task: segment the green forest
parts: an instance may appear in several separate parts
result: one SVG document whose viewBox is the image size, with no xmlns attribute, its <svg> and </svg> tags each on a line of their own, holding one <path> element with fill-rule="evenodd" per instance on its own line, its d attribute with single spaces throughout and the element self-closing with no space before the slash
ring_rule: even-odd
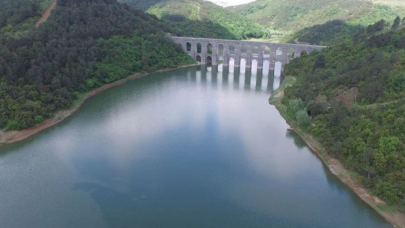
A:
<svg viewBox="0 0 405 228">
<path fill-rule="evenodd" d="M 48 20 L 37 28 L 36 23 L 52 0 L 0 0 L 0 129 L 5 131 L 25 129 L 36 125 L 53 116 L 56 110 L 70 109 L 82 94 L 99 87 L 137 73 L 143 73 L 195 63 L 179 46 L 173 43 L 167 35 L 217 38 L 226 39 L 268 39 L 276 32 L 289 33 L 289 42 L 296 41 L 329 46 L 321 52 L 302 53 L 301 58 L 292 60 L 285 68 L 285 75 L 296 77 L 296 82 L 285 90 L 282 102 L 288 108 L 287 115 L 299 123 L 301 128 L 318 139 L 330 155 L 341 161 L 348 169 L 360 174 L 359 181 L 376 195 L 405 213 L 405 24 L 405 7 L 377 5 L 369 1 L 357 0 L 291 1 L 271 0 L 261 0 L 245 5 L 225 9 L 212 3 L 200 0 L 118 0 L 60 0 Z"/>
<path fill-rule="evenodd" d="M 80 94 L 102 85 L 125 77 L 138 72 L 151 72 L 159 69 L 176 67 L 194 62 L 189 56 L 183 53 L 182 49 L 165 36 L 167 32 L 172 32 L 171 28 L 153 16 L 119 3 L 114 0 L 59 0 L 58 5 L 46 23 L 42 24 L 37 28 L 32 27 L 26 34 L 19 38 L 9 35 L 2 29 L 0 33 L 0 129 L 9 130 L 19 130 L 35 125 L 52 116 L 55 111 L 71 107 L 73 102 Z M 2 28 L 23 24 L 31 18 L 36 18 L 41 8 L 40 2 L 25 0 L 19 1 L 3 0 L 0 4 L 0 24 Z"/>
<path fill-rule="evenodd" d="M 282 102 L 288 109 L 287 114 L 299 123 L 302 128 L 316 137 L 328 152 L 332 156 L 338 159 L 348 168 L 360 174 L 359 181 L 388 203 L 395 205 L 403 212 L 405 211 L 405 117 L 405 51 L 405 30 L 401 26 L 401 21 L 399 17 L 392 23 L 380 21 L 353 35 L 339 41 L 320 52 L 313 52 L 309 55 L 303 53 L 302 57 L 294 60 L 285 67 L 285 75 L 295 75 L 297 79 L 293 86 L 286 89 Z"/>
<path fill-rule="evenodd" d="M 266 38 L 270 37 L 270 33 L 265 28 L 245 17 L 237 13 L 232 12 L 210 2 L 199 0 L 155 0 L 151 1 L 147 0 L 118 0 L 119 2 L 123 2 L 154 15 L 163 20 L 171 26 L 176 29 L 177 34 L 182 36 L 201 37 L 211 38 L 230 39 Z"/>
<path fill-rule="evenodd" d="M 0 7 L 1 5 L 0 14 L 0 33 L 4 36 L 12 36 L 16 38 L 26 35 L 32 28 L 36 23 L 41 16 L 43 11 L 45 10 L 52 1 L 50 0 L 36 0 L 38 1 L 30 0 L 20 0 L 16 1 L 8 0 L 0 0 Z"/>
</svg>

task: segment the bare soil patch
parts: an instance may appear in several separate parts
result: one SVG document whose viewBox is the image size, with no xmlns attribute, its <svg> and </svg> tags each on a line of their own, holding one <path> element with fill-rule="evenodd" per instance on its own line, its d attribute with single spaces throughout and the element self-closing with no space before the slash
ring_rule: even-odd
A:
<svg viewBox="0 0 405 228">
<path fill-rule="evenodd" d="M 42 16 L 38 21 L 36 25 L 36 27 L 39 27 L 39 25 L 47 20 L 51 13 L 51 12 L 54 8 L 56 6 L 57 0 L 56 0 L 52 2 L 50 6 L 46 9 Z"/>
</svg>

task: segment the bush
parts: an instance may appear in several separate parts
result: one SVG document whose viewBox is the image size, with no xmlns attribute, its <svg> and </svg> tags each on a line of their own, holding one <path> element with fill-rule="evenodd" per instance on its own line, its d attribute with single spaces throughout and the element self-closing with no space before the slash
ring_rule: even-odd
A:
<svg viewBox="0 0 405 228">
<path fill-rule="evenodd" d="M 326 111 L 327 110 L 326 103 L 322 103 L 313 101 L 310 101 L 307 106 L 307 109 L 311 116 L 315 117 L 321 114 L 324 114 Z"/>
<path fill-rule="evenodd" d="M 19 122 L 14 120 L 9 120 L 7 123 L 7 124 L 4 130 L 6 131 L 13 130 L 20 130 L 21 128 Z"/>
<path fill-rule="evenodd" d="M 34 119 L 35 123 L 39 124 L 39 123 L 43 122 L 44 118 L 43 116 L 37 115 L 39 116 L 35 116 Z"/>
<path fill-rule="evenodd" d="M 292 99 L 294 100 L 290 100 L 289 103 L 287 113 L 291 118 L 296 119 L 296 115 L 298 111 L 305 109 L 305 106 L 301 99 Z"/>
<path fill-rule="evenodd" d="M 380 197 L 385 200 L 389 203 L 394 203 L 398 202 L 399 199 L 397 190 L 395 189 L 393 185 L 387 182 L 379 182 L 376 186 L 375 193 Z"/>
<path fill-rule="evenodd" d="M 306 128 L 310 126 L 310 120 L 306 110 L 304 108 L 303 110 L 299 110 L 296 114 L 296 119 L 300 125 L 302 127 Z"/>
</svg>

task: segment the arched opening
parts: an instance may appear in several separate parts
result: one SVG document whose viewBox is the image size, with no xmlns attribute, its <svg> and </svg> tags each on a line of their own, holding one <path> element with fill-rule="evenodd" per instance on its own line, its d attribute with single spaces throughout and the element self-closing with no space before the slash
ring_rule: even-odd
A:
<svg viewBox="0 0 405 228">
<path fill-rule="evenodd" d="M 240 73 L 242 73 L 242 74 L 246 72 L 246 59 L 245 58 L 241 58 L 240 63 Z"/>
<path fill-rule="evenodd" d="M 190 42 L 187 42 L 186 46 L 186 50 L 189 51 L 191 51 L 192 46 Z"/>
<path fill-rule="evenodd" d="M 206 61 L 207 66 L 208 65 L 212 65 L 212 57 L 211 56 L 207 56 Z"/>
<path fill-rule="evenodd" d="M 306 50 L 302 50 L 304 51 L 301 51 L 301 55 L 299 56 L 303 57 L 308 55 L 307 51 Z"/>
<path fill-rule="evenodd" d="M 199 55 L 196 56 L 196 61 L 201 63 L 201 56 Z"/>
<path fill-rule="evenodd" d="M 274 60 L 282 60 L 283 55 L 283 51 L 281 47 L 276 49 L 276 54 L 274 58 L 276 59 Z"/>
<path fill-rule="evenodd" d="M 288 58 L 291 59 L 295 58 L 295 50 L 294 49 L 290 49 L 288 54 Z"/>
<path fill-rule="evenodd" d="M 202 47 L 201 43 L 197 43 L 197 53 L 201 53 L 202 51 Z"/>
<path fill-rule="evenodd" d="M 218 46 L 218 53 L 216 53 L 220 56 L 223 56 L 224 54 L 224 46 L 225 45 L 221 44 L 219 45 Z"/>
<path fill-rule="evenodd" d="M 241 49 L 241 55 L 242 55 L 246 56 L 247 54 L 247 47 L 246 46 L 242 46 Z"/>
<path fill-rule="evenodd" d="M 266 45 L 264 48 L 264 58 L 269 58 L 271 53 L 271 49 Z"/>
<path fill-rule="evenodd" d="M 212 54 L 213 52 L 213 47 L 211 43 L 210 42 L 207 46 L 207 52 L 208 54 Z"/>
<path fill-rule="evenodd" d="M 234 73 L 234 68 L 235 62 L 234 58 L 230 58 L 229 63 L 229 71 L 230 73 Z"/>
<path fill-rule="evenodd" d="M 235 54 L 236 50 L 235 46 L 231 45 L 229 48 L 229 54 Z"/>
<path fill-rule="evenodd" d="M 281 47 L 277 48 L 276 52 L 276 56 L 282 56 L 283 55 L 283 51 Z"/>
<path fill-rule="evenodd" d="M 275 64 L 274 75 L 276 77 L 280 77 L 281 75 L 282 67 L 282 63 L 279 61 L 278 60 Z"/>
<path fill-rule="evenodd" d="M 257 46 L 253 46 L 252 53 L 254 56 L 258 56 L 259 52 L 259 47 Z"/>
</svg>

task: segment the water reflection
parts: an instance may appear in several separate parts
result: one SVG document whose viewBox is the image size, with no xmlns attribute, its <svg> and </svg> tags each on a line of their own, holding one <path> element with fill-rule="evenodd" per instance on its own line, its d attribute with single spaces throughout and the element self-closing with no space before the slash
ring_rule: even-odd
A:
<svg viewBox="0 0 405 228">
<path fill-rule="evenodd" d="M 292 135 L 284 133 L 288 126 L 273 106 L 268 105 L 269 94 L 279 85 L 281 79 L 263 71 L 236 71 L 228 75 L 229 67 L 199 66 L 161 73 L 135 80 L 97 95 L 88 100 L 76 115 L 56 127 L 36 136 L 33 140 L 0 150 L 5 151 L 0 158 L 0 175 L 2 199 L 0 206 L 0 220 L 3 227 L 104 227 L 165 227 L 188 228 L 225 227 L 240 228 L 251 227 L 260 228 L 277 227 L 304 228 L 327 227 L 350 227 L 385 228 L 387 224 L 366 206 L 357 200 L 323 166 L 321 162 Z"/>
<path fill-rule="evenodd" d="M 305 142 L 293 131 L 287 130 L 286 133 L 286 138 L 292 139 L 294 143 L 297 147 L 298 148 L 302 149 L 303 148 L 307 148 L 307 146 Z"/>
<path fill-rule="evenodd" d="M 253 75 L 257 74 L 257 72 L 261 71 L 263 75 L 267 75 L 271 72 L 273 76 L 280 77 L 282 76 L 282 67 L 281 62 L 278 61 L 275 63 L 274 70 L 270 70 L 270 64 L 268 60 L 264 60 L 262 67 L 260 70 L 258 66 L 258 62 L 255 58 L 252 62 L 252 65 L 249 69 L 246 64 L 246 59 L 242 58 L 240 62 L 239 66 L 235 66 L 235 59 L 231 58 L 229 62 L 229 66 L 224 66 L 223 61 L 223 57 L 219 57 L 218 64 L 218 72 L 223 72 L 227 74 L 230 73 L 238 72 L 244 74 L 250 71 Z"/>
<path fill-rule="evenodd" d="M 210 87 L 214 86 L 221 89 L 226 88 L 231 88 L 243 90 L 247 91 L 251 91 L 262 92 L 270 94 L 280 86 L 282 80 L 282 76 L 274 76 L 274 71 L 269 71 L 267 67 L 267 69 L 260 70 L 256 70 L 248 71 L 234 71 L 232 66 L 226 67 L 221 64 L 217 66 L 212 66 L 210 65 L 206 66 L 202 65 L 196 67 L 195 79 L 193 75 L 188 75 L 188 80 L 191 81 L 196 82 L 199 87 L 208 85 Z"/>
</svg>

